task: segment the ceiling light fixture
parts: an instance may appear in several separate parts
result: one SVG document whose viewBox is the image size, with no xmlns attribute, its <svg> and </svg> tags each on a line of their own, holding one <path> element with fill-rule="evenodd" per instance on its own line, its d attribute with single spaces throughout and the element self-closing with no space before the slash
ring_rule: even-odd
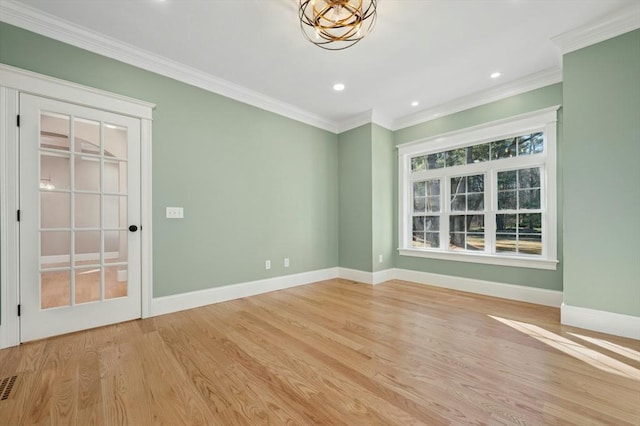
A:
<svg viewBox="0 0 640 426">
<path fill-rule="evenodd" d="M 499 72 L 495 72 L 490 75 L 490 77 L 493 79 L 495 79 L 501 76 L 501 73 Z"/>
<path fill-rule="evenodd" d="M 415 107 L 419 105 L 419 102 L 417 101 L 413 101 L 411 104 L 412 107 Z"/>
<path fill-rule="evenodd" d="M 341 50 L 350 47 L 366 36 L 373 28 L 376 21 L 376 7 L 377 0 L 300 0 L 299 16 L 302 32 L 307 39 L 321 48 L 329 50 Z"/>
<path fill-rule="evenodd" d="M 334 83 L 333 89 L 336 91 L 343 91 L 345 89 L 345 85 L 341 83 L 336 83 L 335 85 Z"/>
</svg>

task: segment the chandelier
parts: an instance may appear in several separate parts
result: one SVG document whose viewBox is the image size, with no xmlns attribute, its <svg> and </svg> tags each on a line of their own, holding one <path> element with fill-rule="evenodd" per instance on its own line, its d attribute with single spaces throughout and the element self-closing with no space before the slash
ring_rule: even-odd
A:
<svg viewBox="0 0 640 426">
<path fill-rule="evenodd" d="M 340 50 L 348 48 L 362 39 L 372 30 L 376 20 L 376 6 L 377 0 L 300 0 L 299 16 L 303 33 L 308 40 L 320 47 L 329 50 Z"/>
</svg>

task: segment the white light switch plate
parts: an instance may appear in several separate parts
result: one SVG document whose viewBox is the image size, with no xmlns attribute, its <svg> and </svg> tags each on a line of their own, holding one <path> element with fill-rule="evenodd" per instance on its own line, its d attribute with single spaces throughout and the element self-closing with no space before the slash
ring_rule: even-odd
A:
<svg viewBox="0 0 640 426">
<path fill-rule="evenodd" d="M 180 219 L 184 218 L 184 212 L 182 207 L 166 207 L 166 218 L 173 219 Z"/>
</svg>

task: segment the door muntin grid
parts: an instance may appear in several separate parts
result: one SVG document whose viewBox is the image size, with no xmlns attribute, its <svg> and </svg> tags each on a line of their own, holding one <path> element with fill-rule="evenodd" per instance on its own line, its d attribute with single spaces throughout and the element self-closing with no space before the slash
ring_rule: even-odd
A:
<svg viewBox="0 0 640 426">
<path fill-rule="evenodd" d="M 41 111 L 40 116 L 39 170 L 40 254 L 40 309 L 47 309 L 64 307 L 128 296 L 127 207 L 128 128 L 102 121 L 92 120 L 77 116 Z"/>
</svg>

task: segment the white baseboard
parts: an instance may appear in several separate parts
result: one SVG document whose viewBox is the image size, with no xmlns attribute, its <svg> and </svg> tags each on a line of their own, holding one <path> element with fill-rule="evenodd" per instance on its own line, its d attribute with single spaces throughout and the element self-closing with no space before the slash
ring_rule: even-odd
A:
<svg viewBox="0 0 640 426">
<path fill-rule="evenodd" d="M 561 324 L 567 325 L 605 333 L 640 340 L 640 317 L 621 314 L 569 305 L 562 303 L 561 310 Z"/>
<path fill-rule="evenodd" d="M 352 269 L 340 267 L 338 269 L 338 277 L 344 279 L 366 284 L 373 284 L 373 273 L 369 272 Z"/>
<path fill-rule="evenodd" d="M 365 284 L 376 285 L 392 279 L 394 279 L 394 269 L 390 269 L 374 272 L 370 272 L 340 267 L 338 270 L 339 278 L 345 279 Z"/>
<path fill-rule="evenodd" d="M 561 291 L 550 290 L 467 278 L 436 274 L 403 269 L 393 268 L 373 273 L 369 272 L 339 267 L 339 277 L 361 283 L 374 285 L 395 279 L 474 293 L 554 307 L 561 307 L 563 296 Z"/>
<path fill-rule="evenodd" d="M 542 305 L 556 307 L 560 307 L 563 297 L 563 293 L 559 291 L 509 284 L 474 279 L 429 273 L 403 269 L 395 269 L 395 279 L 408 281 L 456 290 L 474 293 L 507 299 L 520 301 Z"/>
<path fill-rule="evenodd" d="M 338 268 L 327 269 L 277 277 L 261 280 L 218 287 L 197 291 L 155 298 L 151 300 L 150 316 L 156 316 L 236 299 L 312 283 L 338 277 Z"/>
<path fill-rule="evenodd" d="M 395 279 L 396 270 L 394 268 L 390 268 L 385 270 L 379 271 L 373 273 L 373 280 L 372 284 L 376 285 L 391 280 Z"/>
</svg>

